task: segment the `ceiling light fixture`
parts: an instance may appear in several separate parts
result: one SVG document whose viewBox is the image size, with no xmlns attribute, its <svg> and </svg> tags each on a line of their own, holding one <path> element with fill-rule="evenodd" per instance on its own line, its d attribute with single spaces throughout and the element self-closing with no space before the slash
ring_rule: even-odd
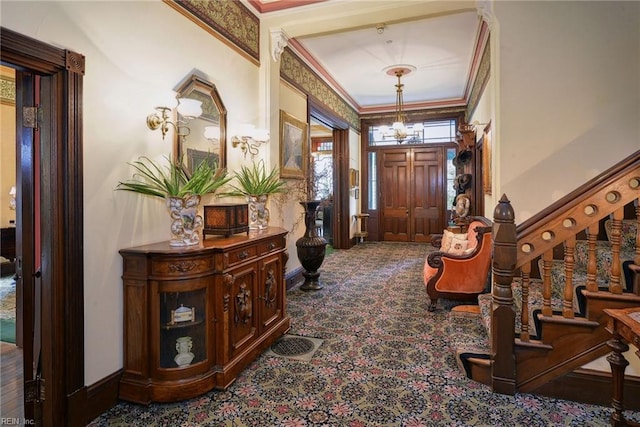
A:
<svg viewBox="0 0 640 427">
<path fill-rule="evenodd" d="M 401 66 L 394 66 L 386 69 L 386 74 L 397 76 L 396 93 L 396 104 L 395 119 L 391 127 L 385 126 L 381 126 L 380 130 L 384 138 L 393 137 L 399 144 L 406 140 L 408 136 L 415 137 L 419 137 L 423 129 L 422 123 L 417 123 L 410 125 L 406 124 L 407 118 L 404 111 L 403 92 L 403 85 L 401 82 L 401 78 L 406 75 L 415 70 L 415 66 L 403 65 Z"/>
</svg>

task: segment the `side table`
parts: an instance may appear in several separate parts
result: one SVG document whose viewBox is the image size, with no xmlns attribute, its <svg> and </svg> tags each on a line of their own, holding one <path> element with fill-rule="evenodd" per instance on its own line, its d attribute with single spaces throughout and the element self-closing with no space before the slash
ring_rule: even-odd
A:
<svg viewBox="0 0 640 427">
<path fill-rule="evenodd" d="M 623 399 L 624 377 L 624 372 L 629 363 L 622 354 L 630 349 L 627 343 L 633 343 L 636 347 L 640 347 L 640 307 L 622 309 L 604 309 L 604 312 L 610 317 L 607 329 L 614 337 L 607 344 L 613 351 L 607 358 L 612 370 L 613 388 L 612 406 L 614 410 L 611 416 L 611 425 L 616 427 L 621 426 L 640 426 L 640 424 L 625 420 L 623 413 L 624 409 Z M 640 350 L 635 353 L 640 358 Z"/>
</svg>

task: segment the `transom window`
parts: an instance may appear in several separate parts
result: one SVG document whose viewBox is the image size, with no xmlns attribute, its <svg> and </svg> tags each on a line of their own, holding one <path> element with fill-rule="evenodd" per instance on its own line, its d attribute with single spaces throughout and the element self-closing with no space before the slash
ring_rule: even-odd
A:
<svg viewBox="0 0 640 427">
<path fill-rule="evenodd" d="M 410 131 L 402 144 L 422 144 L 455 142 L 457 125 L 455 119 L 447 119 L 422 122 L 423 129 L 416 131 Z M 398 141 L 394 137 L 392 133 L 384 134 L 385 126 L 371 126 L 369 129 L 369 146 L 387 146 L 398 145 Z M 416 123 L 408 123 L 406 128 L 413 129 Z"/>
</svg>

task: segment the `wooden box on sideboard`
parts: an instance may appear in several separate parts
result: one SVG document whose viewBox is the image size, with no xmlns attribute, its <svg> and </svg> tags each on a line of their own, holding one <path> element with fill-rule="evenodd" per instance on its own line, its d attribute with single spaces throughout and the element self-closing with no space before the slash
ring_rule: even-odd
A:
<svg viewBox="0 0 640 427">
<path fill-rule="evenodd" d="M 248 234 L 249 230 L 248 219 L 248 204 L 219 204 L 215 205 L 204 205 L 204 220 L 203 235 L 221 235 L 228 236 L 239 233 L 245 232 Z"/>
</svg>

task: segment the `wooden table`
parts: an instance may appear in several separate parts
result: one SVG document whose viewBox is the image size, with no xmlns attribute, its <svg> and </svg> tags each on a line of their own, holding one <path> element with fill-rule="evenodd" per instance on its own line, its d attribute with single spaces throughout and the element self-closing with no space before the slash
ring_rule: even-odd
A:
<svg viewBox="0 0 640 427">
<path fill-rule="evenodd" d="M 614 411 L 611 416 L 611 426 L 640 426 L 640 424 L 625 420 L 623 413 L 624 409 L 623 400 L 624 376 L 624 372 L 629 363 L 622 354 L 630 349 L 627 343 L 631 343 L 640 349 L 640 307 L 634 307 L 625 309 L 605 309 L 604 311 L 610 318 L 607 329 L 614 337 L 607 344 L 612 349 L 612 353 L 606 358 L 611 367 L 613 380 L 613 391 L 612 404 Z M 640 350 L 635 353 L 640 358 Z"/>
</svg>

